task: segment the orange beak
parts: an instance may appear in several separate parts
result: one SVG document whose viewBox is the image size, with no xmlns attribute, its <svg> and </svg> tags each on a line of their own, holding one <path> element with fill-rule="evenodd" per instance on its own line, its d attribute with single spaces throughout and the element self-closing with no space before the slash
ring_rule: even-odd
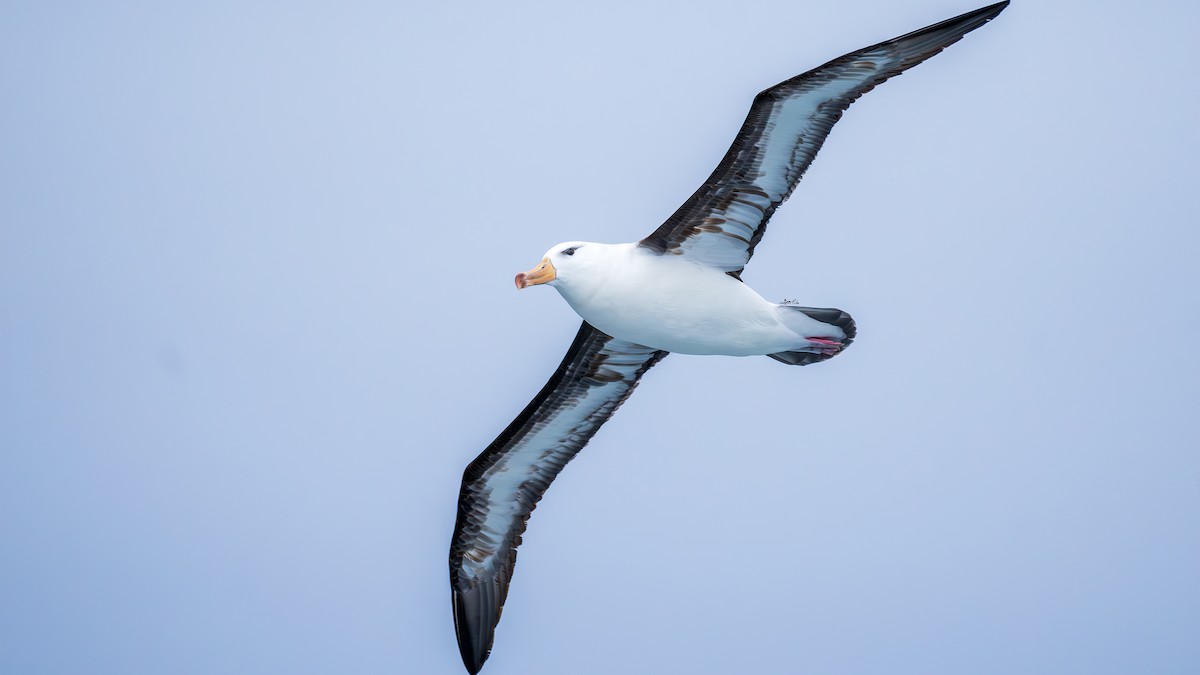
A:
<svg viewBox="0 0 1200 675">
<path fill-rule="evenodd" d="M 515 278 L 515 283 L 518 290 L 523 289 L 529 286 L 543 284 L 556 279 L 556 270 L 548 257 L 542 259 L 539 265 L 527 272 L 517 274 Z"/>
</svg>

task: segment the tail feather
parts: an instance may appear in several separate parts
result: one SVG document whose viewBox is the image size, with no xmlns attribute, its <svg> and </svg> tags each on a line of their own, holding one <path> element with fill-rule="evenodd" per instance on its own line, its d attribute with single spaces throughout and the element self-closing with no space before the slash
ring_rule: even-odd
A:
<svg viewBox="0 0 1200 675">
<path fill-rule="evenodd" d="M 840 349 L 834 353 L 824 352 L 815 346 L 812 350 L 805 350 L 787 351 L 768 354 L 772 359 L 791 365 L 807 365 L 827 360 L 842 351 L 851 344 L 856 336 L 856 326 L 852 317 L 842 310 L 834 308 L 814 308 L 795 305 L 781 305 L 781 307 L 797 311 L 816 321 L 836 327 L 843 333 L 844 337 L 838 338 L 841 345 Z"/>
</svg>

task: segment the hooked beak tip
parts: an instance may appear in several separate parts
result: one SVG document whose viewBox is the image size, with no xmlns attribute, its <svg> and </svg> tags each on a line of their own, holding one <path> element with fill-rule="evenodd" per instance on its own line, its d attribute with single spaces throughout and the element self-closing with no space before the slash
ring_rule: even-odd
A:
<svg viewBox="0 0 1200 675">
<path fill-rule="evenodd" d="M 514 280 L 518 290 L 526 288 L 535 285 L 550 283 L 556 279 L 556 271 L 551 261 L 547 258 L 543 258 L 539 265 L 533 269 L 516 275 Z"/>
</svg>

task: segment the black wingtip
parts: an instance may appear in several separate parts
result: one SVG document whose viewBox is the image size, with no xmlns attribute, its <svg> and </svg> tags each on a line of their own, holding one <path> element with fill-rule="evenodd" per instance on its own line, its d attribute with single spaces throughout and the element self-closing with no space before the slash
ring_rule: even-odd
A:
<svg viewBox="0 0 1200 675">
<path fill-rule="evenodd" d="M 922 56 L 917 61 L 907 64 L 905 68 L 910 67 L 959 40 L 966 34 L 984 25 L 1001 13 L 1009 5 L 1009 0 L 980 8 L 922 28 L 892 39 L 880 45 L 901 45 L 907 43 L 907 47 L 911 49 L 918 45 L 934 47 L 933 51 Z"/>
<path fill-rule="evenodd" d="M 962 30 L 963 33 L 969 32 L 993 19 L 1009 5 L 1009 0 L 1000 2 L 971 11 L 933 25 L 916 32 L 921 32 L 927 30 L 935 31 L 942 28 L 959 24 L 971 25 Z"/>
<path fill-rule="evenodd" d="M 476 675 L 482 668 L 489 656 L 493 644 L 495 627 L 498 622 L 498 613 L 487 587 L 477 586 L 465 591 L 453 590 L 454 621 L 460 653 L 466 670 L 472 675 Z"/>
<path fill-rule="evenodd" d="M 1003 0 L 1003 1 L 982 8 L 977 11 L 982 19 L 985 21 L 989 21 L 1000 13 L 1010 4 L 1010 0 Z"/>
<path fill-rule="evenodd" d="M 1009 0 L 996 3 L 965 13 L 942 22 L 940 24 L 945 24 L 964 23 L 976 20 L 981 20 L 985 22 L 995 17 L 1009 5 Z"/>
<path fill-rule="evenodd" d="M 481 655 L 477 654 L 473 657 L 468 655 L 467 651 L 462 651 L 462 655 L 464 662 L 464 666 L 470 675 L 477 675 L 482 668 L 484 662 L 487 659 L 488 653 L 486 652 Z M 471 660 L 474 658 L 479 660 Z"/>
</svg>

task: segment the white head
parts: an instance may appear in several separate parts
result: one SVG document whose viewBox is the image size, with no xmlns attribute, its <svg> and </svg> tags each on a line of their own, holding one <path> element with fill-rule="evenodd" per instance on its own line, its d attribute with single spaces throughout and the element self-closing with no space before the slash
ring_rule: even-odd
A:
<svg viewBox="0 0 1200 675">
<path fill-rule="evenodd" d="M 603 259 L 610 245 L 587 242 L 572 241 L 558 244 L 549 250 L 537 266 L 530 270 L 516 275 L 515 284 L 519 290 L 530 286 L 544 284 L 558 287 L 561 292 L 564 286 L 569 286 L 582 280 L 586 275 L 586 270 Z"/>
</svg>

